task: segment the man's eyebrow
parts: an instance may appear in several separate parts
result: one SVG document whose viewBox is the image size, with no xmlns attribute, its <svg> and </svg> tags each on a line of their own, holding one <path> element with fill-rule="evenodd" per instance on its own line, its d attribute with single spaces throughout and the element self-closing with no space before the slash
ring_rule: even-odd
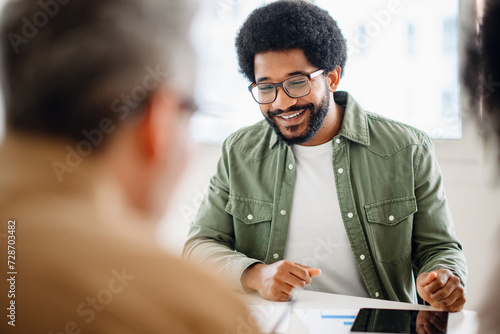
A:
<svg viewBox="0 0 500 334">
<path fill-rule="evenodd" d="M 297 75 L 306 75 L 310 74 L 304 71 L 296 71 L 287 74 L 287 77 L 289 77 Z M 256 83 L 259 83 L 263 81 L 267 81 L 271 79 L 268 77 L 262 77 L 257 79 L 256 78 Z"/>
<path fill-rule="evenodd" d="M 262 77 L 257 79 L 256 78 L 256 83 L 258 83 L 262 81 L 266 81 L 271 79 L 268 77 Z"/>
</svg>

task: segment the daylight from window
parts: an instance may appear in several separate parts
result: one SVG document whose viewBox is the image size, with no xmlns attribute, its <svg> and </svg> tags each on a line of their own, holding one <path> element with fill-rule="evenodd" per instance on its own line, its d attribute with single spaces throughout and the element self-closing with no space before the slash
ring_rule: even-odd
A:
<svg viewBox="0 0 500 334">
<path fill-rule="evenodd" d="M 460 139 L 462 134 L 459 101 L 458 66 L 457 42 L 458 36 L 458 0 L 359 0 L 347 1 L 315 0 L 314 3 L 329 11 L 337 21 L 348 42 L 349 56 L 339 89 L 349 91 L 365 109 L 410 124 L 427 132 L 433 139 Z M 215 144 L 219 144 L 233 131 L 263 119 L 258 106 L 253 100 L 247 88 L 250 83 L 239 73 L 234 45 L 234 39 L 239 27 L 254 8 L 271 1 L 255 0 L 205 0 L 199 2 L 199 10 L 195 18 L 192 31 L 192 41 L 198 57 L 195 96 L 200 109 L 191 122 L 191 137 L 196 141 Z M 5 125 L 0 121 L 0 138 Z M 3 116 L 3 104 L 0 110 L 0 120 Z"/>
<path fill-rule="evenodd" d="M 339 89 L 349 91 L 365 109 L 412 125 L 427 132 L 434 139 L 460 139 L 462 134 L 459 101 L 458 64 L 458 0 L 361 0 L 345 1 L 315 0 L 314 3 L 329 11 L 337 21 L 348 43 L 349 55 Z M 239 73 L 234 45 L 234 39 L 239 27 L 254 8 L 271 1 L 251 0 L 207 0 L 202 2 L 194 23 L 192 34 L 193 44 L 198 55 L 196 97 L 200 110 L 191 121 L 191 136 L 196 141 L 219 144 L 233 131 L 263 119 L 258 106 L 253 100 L 247 88 L 250 83 Z"/>
</svg>

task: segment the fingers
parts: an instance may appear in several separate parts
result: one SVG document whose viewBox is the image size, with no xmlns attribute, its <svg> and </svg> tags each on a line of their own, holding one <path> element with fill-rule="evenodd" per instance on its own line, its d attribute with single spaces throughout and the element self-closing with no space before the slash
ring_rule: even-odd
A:
<svg viewBox="0 0 500 334">
<path fill-rule="evenodd" d="M 293 288 L 288 289 L 286 285 L 280 285 L 273 288 L 272 288 L 269 294 L 269 298 L 264 296 L 263 297 L 272 301 L 285 302 L 290 300 L 291 298 L 290 294 Z"/>
<path fill-rule="evenodd" d="M 314 268 L 310 268 L 308 269 L 307 269 L 309 273 L 310 276 L 313 277 L 319 276 L 321 273 L 321 269 Z"/>
<path fill-rule="evenodd" d="M 295 287 L 302 289 L 312 281 L 312 275 L 308 274 L 310 269 L 317 276 L 319 269 L 311 268 L 288 261 L 284 260 L 268 265 L 257 267 L 261 271 L 258 279 L 257 290 L 261 296 L 267 299 L 275 301 L 286 301 L 290 299 L 290 294 Z"/>
<path fill-rule="evenodd" d="M 439 301 L 447 298 L 451 296 L 454 291 L 459 287 L 461 288 L 461 284 L 459 278 L 455 276 L 451 276 L 453 277 L 449 277 L 443 284 L 443 280 L 437 279 L 425 287 L 424 290 L 428 292 L 433 300 Z"/>
<path fill-rule="evenodd" d="M 419 275 L 417 282 L 418 287 L 417 288 L 421 297 L 433 306 L 438 307 L 444 310 L 454 312 L 460 311 L 465 303 L 465 292 L 459 278 L 450 271 L 446 269 L 435 271 L 428 274 L 426 273 Z M 430 278 L 434 272 L 435 276 L 432 280 Z M 426 285 L 425 282 L 429 282 Z"/>
<path fill-rule="evenodd" d="M 423 273 L 418 276 L 417 280 L 417 284 L 423 286 L 425 286 L 429 284 L 433 281 L 438 277 L 438 273 L 434 271 L 433 271 L 429 273 Z"/>
<path fill-rule="evenodd" d="M 315 277 L 320 275 L 321 274 L 321 270 L 317 268 L 312 268 L 308 266 L 297 263 L 294 263 L 298 266 L 303 268 L 307 270 L 310 277 Z"/>
<path fill-rule="evenodd" d="M 463 288 L 459 287 L 457 289 L 453 291 L 451 295 L 446 298 L 439 300 L 434 300 L 433 305 L 438 307 L 444 310 L 452 312 L 456 312 L 460 311 L 463 307 L 466 301 L 463 290 Z"/>
<path fill-rule="evenodd" d="M 302 288 L 303 288 L 308 284 L 311 282 L 311 278 L 308 275 L 307 280 L 302 279 L 298 277 L 294 274 L 290 272 L 282 272 L 278 273 L 276 278 L 281 282 L 285 283 L 289 286 L 290 290 L 290 291 L 284 291 L 288 293 L 295 287 Z"/>
<path fill-rule="evenodd" d="M 304 286 L 311 283 L 312 279 L 306 267 L 291 262 L 285 261 L 284 262 L 283 261 L 285 273 L 286 272 L 292 275 L 305 282 Z"/>
<path fill-rule="evenodd" d="M 460 283 L 458 277 L 451 277 L 446 275 L 442 275 L 426 286 L 424 288 L 425 291 L 428 292 L 433 300 L 441 300 L 447 298 L 453 291 L 456 286 Z"/>
<path fill-rule="evenodd" d="M 466 301 L 466 299 L 465 295 L 460 296 L 455 302 L 449 306 L 448 306 L 446 310 L 452 312 L 458 312 L 462 310 Z"/>
<path fill-rule="evenodd" d="M 447 285 L 449 280 L 451 279 L 455 279 L 455 283 L 459 283 L 459 279 L 450 271 L 446 269 L 444 270 L 439 270 L 438 272 L 434 271 L 429 274 L 435 274 L 436 277 L 430 283 L 426 284 L 425 288 L 424 288 L 429 294 L 433 294 L 442 289 Z"/>
</svg>

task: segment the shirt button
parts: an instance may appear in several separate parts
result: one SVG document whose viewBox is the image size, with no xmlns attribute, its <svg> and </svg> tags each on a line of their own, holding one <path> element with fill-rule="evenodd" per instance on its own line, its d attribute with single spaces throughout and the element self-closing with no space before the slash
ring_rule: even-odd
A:
<svg viewBox="0 0 500 334">
<path fill-rule="evenodd" d="M 339 174 L 342 174 L 344 172 L 343 168 L 339 168 L 338 171 Z"/>
<path fill-rule="evenodd" d="M 363 253 L 360 257 L 361 260 L 365 260 L 365 258 L 366 258 L 364 254 Z"/>
<path fill-rule="evenodd" d="M 389 215 L 389 221 L 391 221 L 391 222 L 395 220 L 395 218 L 392 214 L 390 217 Z"/>
<path fill-rule="evenodd" d="M 252 220 L 254 218 L 253 215 L 250 214 L 247 216 L 248 220 Z"/>
<path fill-rule="evenodd" d="M 338 145 L 339 144 L 341 143 L 341 140 L 337 138 L 335 141 Z"/>
<path fill-rule="evenodd" d="M 275 253 L 273 256 L 274 259 L 278 259 L 279 258 L 279 254 Z"/>
<path fill-rule="evenodd" d="M 281 215 L 285 216 L 287 212 L 285 211 L 287 210 L 281 210 L 280 213 Z"/>
<path fill-rule="evenodd" d="M 351 213 L 348 213 L 347 217 L 348 215 L 348 218 L 351 218 L 349 219 L 353 218 L 354 214 L 353 216 L 353 213 L 349 212 Z"/>
<path fill-rule="evenodd" d="M 380 296 L 379 292 L 376 292 L 375 294 L 375 298 L 376 296 L 377 298 Z"/>
<path fill-rule="evenodd" d="M 291 170 L 293 170 L 294 167 L 293 164 L 289 164 L 288 168 Z"/>
</svg>

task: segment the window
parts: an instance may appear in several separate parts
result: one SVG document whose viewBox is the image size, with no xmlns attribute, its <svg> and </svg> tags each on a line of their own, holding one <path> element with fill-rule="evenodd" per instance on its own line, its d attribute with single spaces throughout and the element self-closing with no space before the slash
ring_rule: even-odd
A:
<svg viewBox="0 0 500 334">
<path fill-rule="evenodd" d="M 458 43 L 458 26 L 457 17 L 453 16 L 451 17 L 443 19 L 443 41 L 442 39 L 443 47 L 443 53 L 452 55 L 456 52 Z"/>
<path fill-rule="evenodd" d="M 349 56 L 339 88 L 350 92 L 367 110 L 410 124 L 427 132 L 434 139 L 461 139 L 462 129 L 459 108 L 458 55 L 457 43 L 458 19 L 458 0 L 441 0 L 437 2 L 429 0 L 366 0 L 334 2 L 327 0 L 317 0 L 313 2 L 329 11 L 339 24 L 348 42 Z M 360 23 L 365 23 L 369 40 L 365 53 L 358 52 L 355 37 L 356 30 Z"/>
<path fill-rule="evenodd" d="M 455 139 L 461 138 L 462 130 L 459 106 L 457 35 L 458 0 L 421 1 L 399 0 L 368 0 L 346 1 L 316 0 L 312 2 L 327 10 L 336 19 L 348 42 L 349 56 L 339 89 L 348 91 L 368 110 L 415 126 L 429 133 L 432 138 Z M 208 0 L 202 2 L 193 30 L 193 41 L 199 57 L 196 93 L 200 111 L 192 120 L 191 135 L 197 141 L 221 143 L 230 132 L 263 119 L 257 104 L 253 101 L 247 89 L 249 83 L 239 72 L 234 46 L 234 39 L 238 29 L 252 10 L 269 1 L 257 0 Z"/>
<path fill-rule="evenodd" d="M 349 91 L 366 109 L 415 126 L 429 133 L 433 139 L 459 139 L 462 133 L 459 103 L 457 37 L 458 0 L 418 0 L 367 0 L 345 1 L 316 0 L 312 2 L 329 11 L 339 24 L 348 42 L 349 56 L 339 89 Z M 199 2 L 199 10 L 192 29 L 192 40 L 198 55 L 198 73 L 195 93 L 200 110 L 193 118 L 191 124 L 191 137 L 197 141 L 220 144 L 229 133 L 263 119 L 257 104 L 253 100 L 247 89 L 249 83 L 239 72 L 234 45 L 234 40 L 238 29 L 253 9 L 272 1 L 260 0 L 208 0 Z M 3 131 L 3 122 L 0 122 L 0 138 Z M 0 119 L 3 112 L 0 107 Z"/>
<path fill-rule="evenodd" d="M 256 8 L 270 1 L 258 0 L 208 0 L 199 2 L 199 10 L 195 18 L 192 31 L 192 41 L 198 57 L 198 73 L 195 91 L 197 103 L 200 109 L 193 117 L 191 123 L 191 135 L 194 140 L 208 143 L 219 144 L 226 138 L 228 134 L 244 126 L 253 124 L 263 118 L 257 105 L 251 96 L 247 88 L 250 83 L 239 71 L 234 44 L 237 31 L 248 15 Z"/>
<path fill-rule="evenodd" d="M 415 24 L 413 22 L 409 22 L 407 26 L 407 50 L 408 56 L 412 56 L 416 54 L 416 34 L 417 36 Z"/>
<path fill-rule="evenodd" d="M 357 35 L 356 33 L 354 40 L 356 43 L 356 51 L 360 54 L 365 54 L 369 41 L 369 38 L 367 32 L 367 26 L 364 24 L 360 24 L 358 27 Z"/>
</svg>

